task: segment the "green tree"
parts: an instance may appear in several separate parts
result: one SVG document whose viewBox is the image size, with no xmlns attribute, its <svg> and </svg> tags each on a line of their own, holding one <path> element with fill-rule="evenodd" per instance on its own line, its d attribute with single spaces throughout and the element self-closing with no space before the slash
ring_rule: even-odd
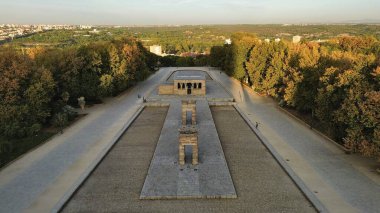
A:
<svg viewBox="0 0 380 213">
<path fill-rule="evenodd" d="M 50 110 L 49 105 L 54 92 L 55 83 L 49 70 L 42 68 L 36 68 L 36 66 L 30 58 L 11 49 L 0 51 L 0 99 L 2 100 L 0 103 L 0 134 L 9 137 L 22 137 L 27 135 L 31 135 L 39 131 L 50 115 Z"/>
<path fill-rule="evenodd" d="M 232 72 L 234 77 L 237 79 L 242 81 L 245 77 L 248 77 L 248 73 L 246 67 L 246 62 L 247 62 L 250 55 L 250 53 L 254 46 L 258 41 L 258 40 L 255 35 L 247 33 L 237 33 L 232 36 L 232 46 L 231 44 L 232 58 L 233 70 Z"/>
<path fill-rule="evenodd" d="M 224 63 L 226 55 L 226 47 L 224 46 L 213 46 L 210 51 L 210 65 L 214 67 L 222 67 Z"/>
</svg>

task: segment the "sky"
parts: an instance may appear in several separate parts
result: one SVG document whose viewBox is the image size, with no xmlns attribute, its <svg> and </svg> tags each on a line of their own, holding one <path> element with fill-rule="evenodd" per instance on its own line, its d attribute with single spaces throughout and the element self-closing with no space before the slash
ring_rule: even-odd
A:
<svg viewBox="0 0 380 213">
<path fill-rule="evenodd" d="M 380 22 L 380 0 L 234 0 L 119 0 L 0 0 L 0 23 L 29 24 L 78 24 L 121 25 L 179 25 L 202 24 L 285 24 L 318 23 L 366 22 Z"/>
</svg>

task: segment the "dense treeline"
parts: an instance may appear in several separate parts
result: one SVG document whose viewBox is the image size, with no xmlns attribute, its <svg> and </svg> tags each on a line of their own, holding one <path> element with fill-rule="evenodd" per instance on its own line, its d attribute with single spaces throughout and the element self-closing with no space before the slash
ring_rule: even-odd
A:
<svg viewBox="0 0 380 213">
<path fill-rule="evenodd" d="M 325 131 L 336 140 L 342 142 L 350 150 L 369 156 L 380 156 L 380 42 L 372 37 L 345 37 L 334 39 L 329 42 L 320 44 L 313 42 L 308 42 L 296 44 L 284 42 L 263 42 L 253 35 L 245 33 L 233 34 L 232 45 L 213 47 L 211 51 L 210 61 L 211 65 L 221 67 L 228 74 L 250 85 L 257 92 L 271 96 L 284 106 L 291 107 L 301 112 L 310 114 L 317 122 L 323 126 Z"/>
<path fill-rule="evenodd" d="M 32 45 L 36 43 L 41 44 L 61 46 L 76 46 L 86 44 L 97 41 L 109 41 L 116 38 L 127 36 L 134 37 L 143 42 L 144 46 L 155 45 L 161 45 L 164 52 L 168 54 L 179 54 L 188 52 L 199 53 L 209 53 L 211 47 L 221 45 L 236 32 L 245 32 L 254 33 L 262 39 L 267 38 L 273 39 L 278 38 L 290 40 L 294 35 L 301 35 L 306 41 L 322 39 L 329 39 L 343 34 L 354 35 L 373 35 L 380 39 L 380 25 L 350 24 L 342 25 L 212 25 L 165 26 L 139 27 L 105 27 L 97 26 L 97 33 L 89 32 L 93 29 L 58 30 L 54 30 L 33 35 L 26 38 L 17 38 L 11 43 L 21 45 L 25 44 Z"/>
<path fill-rule="evenodd" d="M 73 109 L 69 105 L 77 104 L 78 97 L 82 97 L 91 102 L 98 101 L 103 97 L 115 95 L 147 77 L 154 69 L 157 64 L 158 57 L 146 51 L 138 41 L 124 38 L 107 42 L 98 42 L 76 47 L 47 49 L 38 47 L 24 51 L 9 47 L 0 48 L 0 136 L 8 138 L 23 137 L 35 134 L 46 124 L 50 122 L 57 125 L 61 125 L 73 117 Z"/>
<path fill-rule="evenodd" d="M 199 55 L 194 57 L 190 56 L 185 56 L 179 57 L 181 56 L 174 56 L 170 55 L 168 56 L 162 57 L 159 59 L 160 63 L 161 66 L 166 67 L 191 67 L 195 66 L 197 67 L 204 66 L 208 66 L 209 64 L 209 55 Z"/>
</svg>

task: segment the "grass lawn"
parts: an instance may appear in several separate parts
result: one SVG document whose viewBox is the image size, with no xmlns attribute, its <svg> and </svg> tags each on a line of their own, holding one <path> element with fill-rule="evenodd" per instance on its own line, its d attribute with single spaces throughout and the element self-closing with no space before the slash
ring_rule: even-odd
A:
<svg viewBox="0 0 380 213">
<path fill-rule="evenodd" d="M 42 131 L 36 135 L 29 137 L 17 139 L 12 139 L 8 140 L 5 138 L 0 136 L 0 168 L 4 166 L 8 163 L 30 150 L 39 145 L 43 143 L 48 139 L 57 133 L 58 133 L 59 129 L 55 130 L 50 129 L 49 131 Z"/>
</svg>

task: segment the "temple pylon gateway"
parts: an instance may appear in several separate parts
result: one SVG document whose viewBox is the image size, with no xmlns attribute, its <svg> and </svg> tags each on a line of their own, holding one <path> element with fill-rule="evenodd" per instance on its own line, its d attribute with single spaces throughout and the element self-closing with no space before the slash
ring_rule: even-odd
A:
<svg viewBox="0 0 380 213">
<path fill-rule="evenodd" d="M 197 129 L 193 126 L 183 126 L 179 131 L 179 164 L 181 165 L 185 165 L 185 146 L 192 146 L 192 165 L 198 165 L 198 133 Z"/>
<path fill-rule="evenodd" d="M 187 146 L 191 146 L 192 148 L 192 165 L 197 165 L 198 163 L 198 132 L 196 124 L 196 101 L 190 100 L 183 100 L 182 103 L 182 126 L 179 130 L 179 151 L 178 155 L 179 159 L 179 164 L 181 165 L 185 165 L 185 160 L 186 156 L 185 147 Z"/>
</svg>

